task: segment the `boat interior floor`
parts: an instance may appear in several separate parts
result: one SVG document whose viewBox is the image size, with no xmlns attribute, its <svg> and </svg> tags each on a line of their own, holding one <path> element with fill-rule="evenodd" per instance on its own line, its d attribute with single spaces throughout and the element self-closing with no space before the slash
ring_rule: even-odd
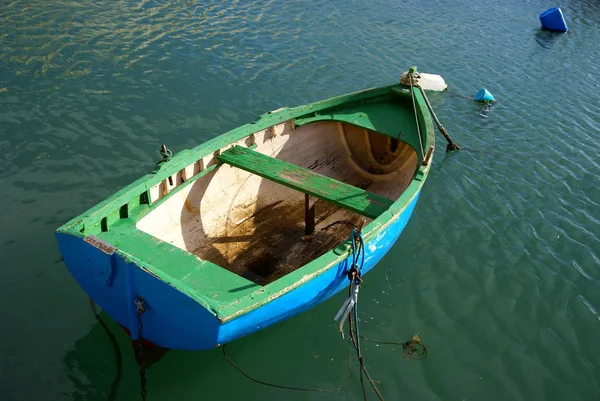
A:
<svg viewBox="0 0 600 401">
<path fill-rule="evenodd" d="M 266 285 L 291 272 L 322 255 L 349 238 L 354 227 L 360 224 L 362 217 L 357 214 L 319 200 L 315 204 L 315 232 L 309 236 L 305 234 L 305 215 L 304 194 L 298 193 L 298 203 L 279 202 L 263 208 L 247 219 L 236 225 L 229 225 L 225 236 L 206 238 L 202 244 L 190 252 L 203 259 L 207 260 L 260 285 Z"/>
</svg>

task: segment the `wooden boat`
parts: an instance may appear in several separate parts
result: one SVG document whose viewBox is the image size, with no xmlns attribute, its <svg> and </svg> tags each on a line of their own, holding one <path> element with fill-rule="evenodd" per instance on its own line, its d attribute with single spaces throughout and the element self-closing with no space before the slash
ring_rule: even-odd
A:
<svg viewBox="0 0 600 401">
<path fill-rule="evenodd" d="M 358 92 L 292 108 L 283 108 L 267 113 L 253 121 L 173 157 L 164 151 L 165 160 L 153 171 L 59 228 L 56 235 L 64 261 L 77 282 L 111 317 L 130 331 L 133 339 L 139 336 L 164 348 L 200 350 L 218 346 L 298 314 L 327 299 L 348 286 L 347 272 L 352 262 L 352 231 L 365 223 L 361 233 L 364 244 L 363 274 L 373 268 L 400 236 L 411 215 L 429 171 L 434 147 L 434 130 L 429 112 L 419 89 L 398 84 Z"/>
</svg>

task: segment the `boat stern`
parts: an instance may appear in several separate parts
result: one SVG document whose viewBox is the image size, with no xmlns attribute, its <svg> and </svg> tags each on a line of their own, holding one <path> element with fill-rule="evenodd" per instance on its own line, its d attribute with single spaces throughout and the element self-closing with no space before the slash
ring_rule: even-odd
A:
<svg viewBox="0 0 600 401">
<path fill-rule="evenodd" d="M 131 257 L 110 244 L 93 235 L 79 236 L 59 230 L 56 235 L 63 259 L 72 276 L 87 294 L 116 321 L 130 332 L 133 340 L 140 336 L 161 347 L 194 350 L 213 348 L 218 345 L 217 341 L 219 322 L 215 315 L 192 298 L 138 264 Z M 138 303 L 143 304 L 143 313 L 138 317 Z M 139 334 L 138 327 L 142 327 L 143 332 Z M 141 318 L 141 326 L 138 326 L 138 318 Z"/>
</svg>

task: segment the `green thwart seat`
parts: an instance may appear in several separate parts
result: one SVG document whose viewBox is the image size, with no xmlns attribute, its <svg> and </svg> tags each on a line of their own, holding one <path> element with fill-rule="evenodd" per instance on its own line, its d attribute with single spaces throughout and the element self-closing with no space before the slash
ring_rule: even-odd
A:
<svg viewBox="0 0 600 401">
<path fill-rule="evenodd" d="M 392 200 L 314 172 L 310 170 L 260 153 L 244 147 L 234 146 L 217 157 L 219 161 L 304 193 L 367 217 L 374 219 L 384 212 L 393 204 Z"/>
</svg>

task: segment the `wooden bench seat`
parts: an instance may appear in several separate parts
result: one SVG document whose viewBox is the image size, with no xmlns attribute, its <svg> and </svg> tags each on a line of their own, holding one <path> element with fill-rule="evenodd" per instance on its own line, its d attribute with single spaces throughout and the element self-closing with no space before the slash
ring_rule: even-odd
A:
<svg viewBox="0 0 600 401">
<path fill-rule="evenodd" d="M 305 168 L 268 156 L 244 147 L 234 146 L 216 157 L 219 161 L 304 193 L 367 217 L 374 219 L 384 212 L 392 205 L 393 201 L 389 199 L 317 173 Z"/>
</svg>

